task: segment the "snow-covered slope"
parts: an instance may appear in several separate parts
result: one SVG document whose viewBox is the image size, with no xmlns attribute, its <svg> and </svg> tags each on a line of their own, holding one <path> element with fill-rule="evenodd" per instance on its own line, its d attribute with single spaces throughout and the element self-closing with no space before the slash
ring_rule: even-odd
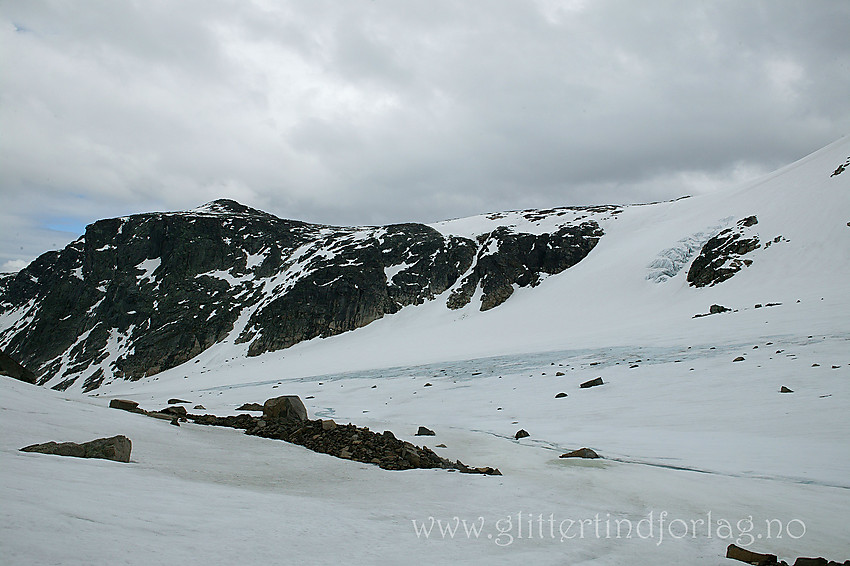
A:
<svg viewBox="0 0 850 566">
<path fill-rule="evenodd" d="M 501 229 L 550 235 L 554 221 L 580 222 L 591 212 L 605 234 L 581 263 L 515 290 L 499 308 L 480 311 L 481 285 L 469 304 L 453 311 L 445 306 L 457 286 L 356 330 L 252 357 L 231 340 L 214 344 L 187 363 L 135 382 L 115 380 L 87 396 L 51 391 L 10 380 L 0 380 L 0 501 L 0 548 L 9 563 L 151 563 L 168 547 L 171 558 L 187 564 L 250 562 L 393 564 L 411 561 L 464 564 L 720 564 L 730 542 L 787 559 L 819 555 L 838 560 L 849 559 L 846 530 L 850 515 L 850 292 L 850 172 L 835 173 L 850 155 L 850 140 L 845 138 L 786 168 L 733 190 L 665 203 L 587 210 L 524 211 L 442 222 L 432 227 L 444 236 L 474 239 Z M 275 441 L 189 424 L 181 426 L 105 408 L 112 397 L 131 398 L 150 410 L 161 408 L 170 397 L 180 397 L 220 415 L 234 414 L 238 405 L 284 394 L 299 394 L 311 415 L 394 432 L 399 438 L 422 444 L 413 434 L 421 424 L 438 433 L 424 443 L 447 458 L 500 468 L 503 477 L 473 476 L 426 470 L 393 473 Z M 83 440 L 123 433 L 134 441 L 133 462 L 127 465 L 19 453 L 20 446 L 50 440 Z M 695 259 L 732 233 L 759 245 L 732 246 L 721 267 L 741 266 L 732 278 L 697 288 L 687 281 Z M 561 453 L 585 446 L 596 449 L 605 459 L 593 462 L 558 459 Z M 601 376 L 605 385 L 582 390 L 580 383 Z M 701 317 L 714 303 L 730 311 Z M 531 436 L 514 440 L 521 427 Z"/>
</svg>

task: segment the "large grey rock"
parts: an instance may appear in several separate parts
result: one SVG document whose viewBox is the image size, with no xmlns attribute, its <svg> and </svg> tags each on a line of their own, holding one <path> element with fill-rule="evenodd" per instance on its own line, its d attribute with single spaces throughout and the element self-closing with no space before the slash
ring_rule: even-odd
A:
<svg viewBox="0 0 850 566">
<path fill-rule="evenodd" d="M 777 564 L 777 556 L 772 554 L 764 554 L 758 553 L 739 547 L 734 544 L 730 544 L 727 548 L 726 558 L 734 559 L 739 561 L 758 566 L 768 566 Z"/>
<path fill-rule="evenodd" d="M 20 451 L 83 458 L 92 458 L 105 459 L 128 463 L 131 455 L 132 442 L 125 436 L 119 435 L 113 437 L 96 439 L 82 444 L 70 442 L 51 442 L 23 447 Z"/>
<path fill-rule="evenodd" d="M 139 407 L 138 409 L 139 403 L 131 400 L 117 399 L 111 399 L 108 407 L 127 411 L 136 412 L 140 412 Z"/>
<path fill-rule="evenodd" d="M 558 458 L 576 458 L 595 459 L 600 457 L 595 451 L 589 448 L 583 448 L 563 454 Z"/>
<path fill-rule="evenodd" d="M 264 403 L 263 410 L 263 416 L 265 420 L 274 421 L 280 420 L 291 421 L 306 421 L 308 417 L 306 408 L 300 398 L 296 395 L 287 395 L 269 399 Z"/>
<path fill-rule="evenodd" d="M 593 387 L 600 386 L 604 384 L 602 377 L 598 377 L 591 380 L 589 380 L 580 384 L 580 388 L 588 388 Z"/>
</svg>

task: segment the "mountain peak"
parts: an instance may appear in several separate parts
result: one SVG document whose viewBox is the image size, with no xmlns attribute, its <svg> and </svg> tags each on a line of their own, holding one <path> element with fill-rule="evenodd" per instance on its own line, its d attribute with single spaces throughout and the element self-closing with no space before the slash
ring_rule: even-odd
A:
<svg viewBox="0 0 850 566">
<path fill-rule="evenodd" d="M 244 205 L 234 200 L 221 198 L 211 201 L 189 211 L 193 213 L 214 214 L 232 214 L 255 215 L 267 215 L 267 213 Z"/>
</svg>

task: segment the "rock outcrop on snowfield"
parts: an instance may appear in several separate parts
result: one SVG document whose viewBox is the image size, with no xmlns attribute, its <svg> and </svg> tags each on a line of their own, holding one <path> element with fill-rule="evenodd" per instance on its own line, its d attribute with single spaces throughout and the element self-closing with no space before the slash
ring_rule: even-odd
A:
<svg viewBox="0 0 850 566">
<path fill-rule="evenodd" d="M 326 337 L 359 328 L 409 305 L 422 304 L 446 292 L 450 309 L 470 304 L 477 289 L 482 289 L 478 309 L 488 310 L 506 301 L 517 287 L 532 286 L 582 260 L 604 234 L 597 221 L 620 210 L 615 207 L 582 207 L 508 213 L 481 218 L 480 228 L 472 234 L 458 235 L 424 224 L 403 224 L 380 227 L 333 227 L 286 220 L 229 200 L 218 200 L 188 212 L 150 213 L 98 221 L 88 226 L 84 235 L 61 251 L 47 252 L 18 274 L 0 279 L 0 345 L 34 370 L 40 384 L 63 390 L 74 384 L 88 392 L 114 379 L 139 379 L 184 363 L 218 342 L 242 343 L 248 356 L 281 349 L 317 337 Z"/>
<path fill-rule="evenodd" d="M 710 239 L 703 245 L 699 255 L 694 260 L 688 272 L 687 280 L 692 286 L 699 287 L 714 285 L 722 282 L 733 276 L 744 267 L 748 267 L 754 263 L 752 259 L 742 257 L 760 247 L 758 234 L 754 232 L 753 227 L 758 224 L 757 216 L 753 215 L 738 221 L 735 227 L 726 229 Z"/>
</svg>

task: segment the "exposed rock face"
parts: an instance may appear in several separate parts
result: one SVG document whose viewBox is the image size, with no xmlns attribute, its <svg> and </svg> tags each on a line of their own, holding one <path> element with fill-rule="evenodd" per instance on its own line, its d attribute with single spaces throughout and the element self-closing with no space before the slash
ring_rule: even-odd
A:
<svg viewBox="0 0 850 566">
<path fill-rule="evenodd" d="M 758 234 L 754 234 L 749 229 L 758 223 L 756 216 L 750 216 L 739 221 L 734 228 L 727 228 L 706 242 L 700 253 L 693 261 L 687 275 L 687 280 L 691 286 L 698 287 L 711 286 L 722 282 L 732 277 L 745 266 L 752 265 L 752 259 L 740 259 L 745 255 L 760 247 Z"/>
<path fill-rule="evenodd" d="M 580 388 L 589 388 L 603 385 L 604 383 L 602 377 L 597 377 L 587 381 L 580 384 Z"/>
<path fill-rule="evenodd" d="M 33 372 L 27 369 L 20 364 L 1 350 L 0 351 L 0 375 L 4 375 L 22 381 L 33 384 L 36 383 L 37 377 Z"/>
<path fill-rule="evenodd" d="M 0 347 L 36 373 L 38 384 L 64 390 L 74 384 L 87 392 L 115 379 L 139 379 L 179 365 L 226 338 L 245 347 L 248 356 L 285 348 L 302 341 L 356 329 L 409 305 L 424 303 L 451 289 L 448 305 L 456 309 L 469 303 L 477 288 L 482 288 L 481 311 L 505 302 L 516 286 L 535 286 L 543 276 L 560 272 L 584 258 L 603 234 L 596 220 L 610 218 L 621 210 L 615 207 L 569 208 L 490 215 L 486 233 L 466 238 L 422 224 L 351 228 L 325 226 L 285 220 L 228 200 L 218 200 L 188 212 L 150 213 L 98 221 L 88 226 L 84 235 L 62 250 L 44 254 L 17 274 L 0 277 L 0 310 L 5 326 L 0 329 Z"/>
<path fill-rule="evenodd" d="M 108 438 L 102 438 L 79 444 L 71 442 L 65 442 L 61 443 L 53 442 L 32 445 L 22 448 L 21 451 L 84 458 L 92 458 L 107 459 L 122 462 L 129 462 L 132 444 L 128 438 L 122 435 Z"/>
<path fill-rule="evenodd" d="M 515 285 L 520 287 L 535 286 L 540 282 L 542 274 L 556 274 L 576 264 L 589 254 L 602 235 L 602 230 L 595 221 L 588 221 L 578 226 L 565 226 L 556 232 L 539 235 L 516 233 L 505 227 L 501 227 L 479 238 L 481 249 L 477 256 L 474 268 L 463 280 L 461 286 L 452 293 L 447 302 L 449 308 L 456 309 L 467 305 L 480 284 L 483 291 L 480 310 L 485 311 L 500 305 L 512 295 Z"/>
</svg>

